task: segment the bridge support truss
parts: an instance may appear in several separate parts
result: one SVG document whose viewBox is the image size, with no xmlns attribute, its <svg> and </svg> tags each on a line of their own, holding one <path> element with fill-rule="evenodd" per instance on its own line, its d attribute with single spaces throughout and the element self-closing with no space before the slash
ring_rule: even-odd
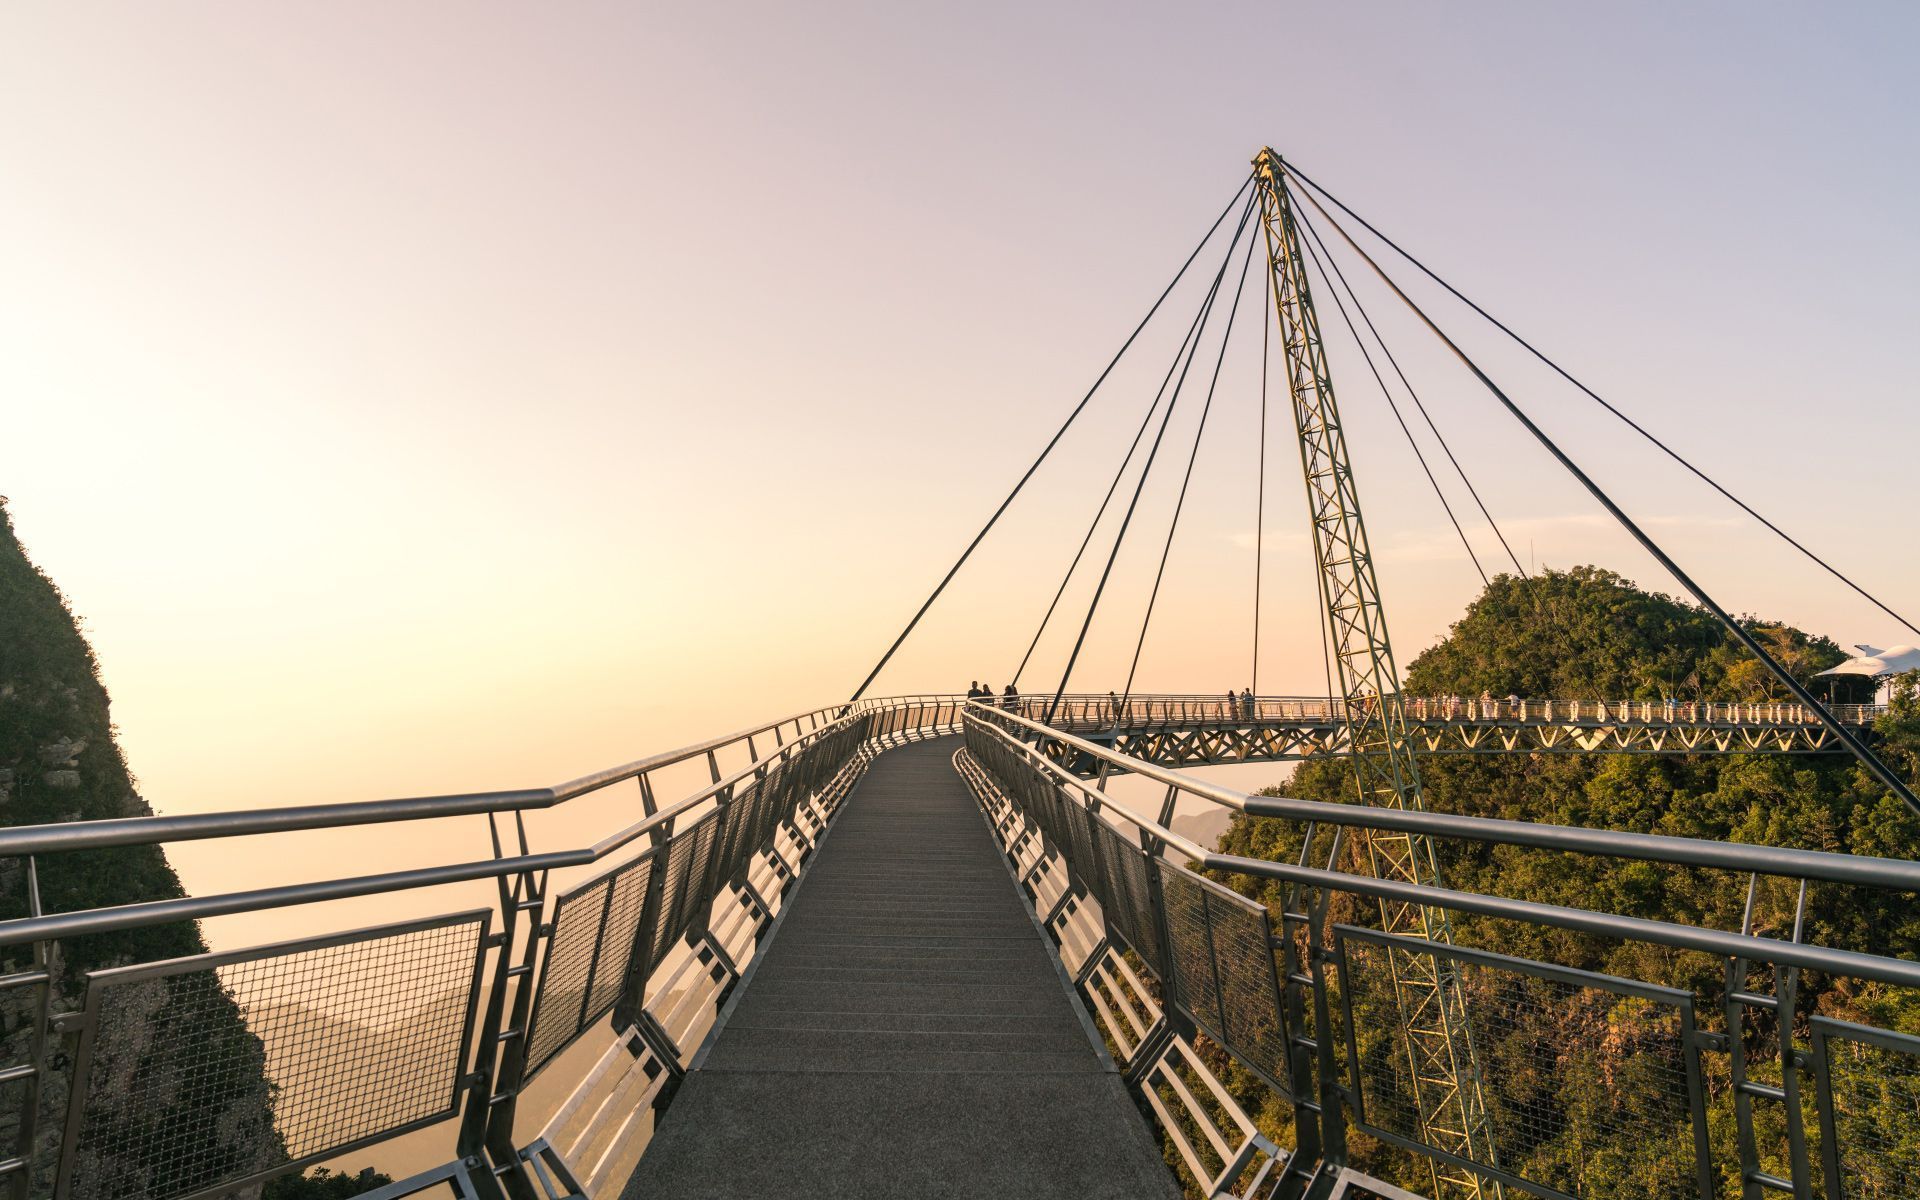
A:
<svg viewBox="0 0 1920 1200">
<path fill-rule="evenodd" d="M 1268 148 L 1254 160 L 1255 183 L 1268 253 L 1269 275 L 1308 498 L 1327 638 L 1341 696 L 1359 804 L 1416 810 L 1422 807 L 1421 787 L 1352 466 L 1327 364 L 1280 157 Z M 1400 1012 L 1405 1053 L 1416 1087 L 1419 1123 L 1428 1140 L 1468 1161 L 1495 1162 L 1491 1132 L 1458 974 L 1442 955 L 1406 953 L 1395 945 L 1388 953 Z M 1416 834 L 1367 831 L 1360 836 L 1360 856 L 1371 875 L 1396 882 L 1438 887 L 1438 868 L 1431 840 Z M 1383 928 L 1390 934 L 1445 943 L 1452 940 L 1444 911 L 1382 899 Z M 1479 1197 L 1487 1192 L 1479 1176 L 1434 1165 L 1437 1200 Z M 1337 833 L 1329 857 L 1341 853 Z"/>
</svg>

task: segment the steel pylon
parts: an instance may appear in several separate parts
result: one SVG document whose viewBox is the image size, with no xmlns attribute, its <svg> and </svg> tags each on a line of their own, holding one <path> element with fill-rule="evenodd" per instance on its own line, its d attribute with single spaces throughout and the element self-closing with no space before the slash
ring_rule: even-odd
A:
<svg viewBox="0 0 1920 1200">
<path fill-rule="evenodd" d="M 1345 437 L 1330 378 L 1280 155 L 1267 147 L 1254 160 L 1254 172 L 1269 260 L 1269 274 L 1308 497 L 1321 594 L 1341 694 L 1360 804 L 1422 809 L 1422 789 Z M 1457 969 L 1436 956 L 1392 950 L 1389 955 L 1401 1022 L 1402 1048 L 1410 1072 L 1423 1140 L 1456 1158 L 1497 1166 L 1481 1079 Z M 1362 836 L 1358 859 L 1377 878 L 1438 886 L 1438 865 L 1430 837 L 1374 831 Z M 1442 942 L 1452 941 L 1446 911 L 1383 900 L 1380 913 L 1386 932 Z M 1501 1194 L 1498 1183 L 1432 1159 L 1436 1200 L 1472 1200 Z"/>
</svg>

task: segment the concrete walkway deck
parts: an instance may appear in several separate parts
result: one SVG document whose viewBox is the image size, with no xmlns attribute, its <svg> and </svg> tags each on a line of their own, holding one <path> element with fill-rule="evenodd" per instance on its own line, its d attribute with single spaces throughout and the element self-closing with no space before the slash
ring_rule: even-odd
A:
<svg viewBox="0 0 1920 1200">
<path fill-rule="evenodd" d="M 872 765 L 833 824 L 771 943 L 699 1069 L 689 1074 L 623 1195 L 623 1200 L 758 1197 L 880 1198 L 1175 1198 L 1180 1194 L 1122 1080 L 1095 1050 L 1054 959 L 1022 902 L 979 810 L 950 763 L 959 739 L 943 738 L 886 752 Z"/>
</svg>

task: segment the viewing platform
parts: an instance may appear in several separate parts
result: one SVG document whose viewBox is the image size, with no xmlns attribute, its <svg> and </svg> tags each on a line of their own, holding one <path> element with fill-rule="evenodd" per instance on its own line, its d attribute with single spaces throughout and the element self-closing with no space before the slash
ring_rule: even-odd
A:
<svg viewBox="0 0 1920 1200">
<path fill-rule="evenodd" d="M 684 1200 L 720 1196 L 776 1196 L 833 1200 L 911 1196 L 1018 1198 L 1178 1197 L 1156 1146 L 1009 872 L 977 804 L 951 764 L 960 740 L 949 736 L 882 753 L 843 804 L 813 864 L 691 1069 L 621 1200 Z"/>
</svg>

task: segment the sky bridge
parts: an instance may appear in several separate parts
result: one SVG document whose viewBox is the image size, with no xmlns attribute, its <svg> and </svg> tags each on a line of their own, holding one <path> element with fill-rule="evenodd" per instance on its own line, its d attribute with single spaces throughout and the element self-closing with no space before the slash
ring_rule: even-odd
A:
<svg viewBox="0 0 1920 1200">
<path fill-rule="evenodd" d="M 1900 616 L 1586 388 L 1287 160 L 1267 148 L 1116 356 L 847 699 L 543 788 L 7 827 L 0 842 L 27 902 L 0 926 L 15 1062 L 0 1064 L 0 1184 L 17 1200 L 256 1200 L 279 1178 L 406 1145 L 427 1164 L 361 1194 L 374 1200 L 689 1200 L 696 1197 L 1234 1197 L 1249 1200 L 1920 1197 L 1920 961 L 1902 953 L 1920 862 L 1893 858 L 1431 810 L 1422 772 L 1441 756 L 1805 755 L 1848 768 L 1852 815 L 1920 813 L 1920 797 L 1889 755 L 1903 712 L 1827 703 L 1809 689 L 1824 647 L 1732 614 L 1400 285 L 1416 275 L 1450 294 L 1895 621 Z M 1402 394 L 1447 446 L 1341 267 L 1367 272 L 1682 589 L 1661 636 L 1693 638 L 1692 675 L 1737 658 L 1740 699 L 1420 694 L 1396 659 L 1315 298 L 1327 299 L 1389 404 Z M 874 686 L 1204 253 L 1193 315 L 1015 673 L 1030 696 L 882 695 Z M 1137 677 L 1211 412 L 1239 313 L 1258 311 L 1260 450 L 1247 692 L 1233 697 L 1157 693 Z M 1289 417 L 1308 506 L 1325 696 L 1260 695 L 1269 410 Z M 206 841 L 234 858 L 271 851 L 304 879 L 244 890 L 49 911 L 41 875 L 123 870 L 121 851 Z M 1109 593 L 1156 465 L 1177 482 L 1124 674 L 1090 693 L 1083 653 Z M 1527 571 L 1449 448 L 1445 453 L 1513 568 L 1481 560 L 1433 470 L 1426 475 L 1490 594 L 1557 638 L 1549 575 Z M 1232 790 L 1196 768 L 1315 760 L 1342 764 L 1343 802 Z M 375 839 L 413 824 L 433 832 L 431 863 L 377 873 L 304 850 L 325 832 Z M 206 950 L 196 922 L 294 911 L 328 927 L 306 937 Z M 1229 815 L 1260 857 L 1193 841 L 1172 826 L 1182 805 Z M 1869 915 L 1868 944 L 1823 944 L 1833 912 Z M 150 955 L 133 933 L 191 929 L 191 953 Z M 602 818 L 590 836 L 542 836 L 556 810 Z M 1187 443 L 1167 436 L 1182 397 L 1202 407 Z M 1639 694 L 1681 675 L 1666 663 L 1620 685 Z M 1488 863 L 1522 871 L 1530 896 L 1488 881 Z M 1477 665 L 1531 690 L 1526 662 Z M 1745 800 L 1756 830 L 1772 830 L 1763 795 Z"/>
<path fill-rule="evenodd" d="M 505 835 L 493 860 L 6 922 L 0 937 L 29 950 L 107 930 L 492 879 L 499 905 L 233 952 L 95 971 L 73 1012 L 53 1004 L 46 967 L 8 974 L 0 984 L 48 998 L 39 1057 L 7 1073 L 35 1101 L 12 1111 L 24 1153 L 0 1165 L 23 1195 L 211 1197 L 396 1136 L 440 1129 L 455 1152 L 441 1165 L 368 1195 L 493 1197 L 890 1196 L 1427 1195 L 1462 1179 L 1527 1195 L 1586 1195 L 1606 1176 L 1558 1158 L 1536 1072 L 1611 1097 L 1610 1129 L 1642 1138 L 1643 1160 L 1622 1168 L 1649 1195 L 1710 1197 L 1729 1170 L 1861 1196 L 1847 1186 L 1920 1168 L 1879 1131 L 1889 1096 L 1920 1097 L 1920 1036 L 1817 1017 L 1785 1059 L 1747 1061 L 1740 1029 L 1763 1029 L 1805 972 L 1920 989 L 1920 963 L 1789 938 L 1811 889 L 1920 890 L 1920 865 L 1904 861 L 1244 795 L 987 703 L 912 696 L 819 710 L 545 789 L 0 831 L 0 852 L 33 861 L 143 842 L 225 838 L 454 818 L 510 832 L 527 814 L 619 789 L 645 815 L 587 848 L 539 851 Z M 1701 928 L 1339 871 L 1342 840 L 1417 836 L 1442 844 L 1656 864 L 1747 879 L 1743 928 Z M 1403 1063 L 1379 1036 L 1395 1009 L 1396 955 L 1421 958 L 1462 985 L 1460 1018 L 1503 1030 L 1632 1003 L 1645 1028 L 1627 1041 L 1603 1028 L 1519 1041 L 1535 1059 L 1490 1064 L 1472 1081 L 1494 1116 L 1517 1124 L 1492 1154 L 1461 1155 L 1418 1116 L 1452 1080 Z M 1355 924 L 1358 900 L 1419 906 L 1731 964 L 1719 997 Z M 1169 797 L 1286 823 L 1303 836 L 1296 861 L 1246 860 L 1194 843 L 1061 764 L 1081 755 L 1164 786 Z M 1429 1163 L 1441 1183 L 1415 1194 L 1349 1166 L 1346 1146 L 1364 1137 Z M 653 779 L 746 750 L 746 765 L 681 799 L 658 796 Z M 1731 1145 L 1709 1127 L 1709 1107 L 1730 1090 L 1761 1116 Z M 348 1023 L 287 1022 L 285 1011 L 341 1012 L 346 1007 L 383 1013 L 379 1049 Z M 251 1119 L 210 1140 L 203 1122 L 238 1090 Z M 534 1123 L 525 1099 L 556 1070 L 574 1080 Z M 1222 884 L 1237 878 L 1280 888 L 1273 905 Z M 153 1042 L 139 1021 L 159 1005 L 173 1036 Z M 240 1081 L 263 1062 L 275 1089 L 252 1097 Z"/>
</svg>

